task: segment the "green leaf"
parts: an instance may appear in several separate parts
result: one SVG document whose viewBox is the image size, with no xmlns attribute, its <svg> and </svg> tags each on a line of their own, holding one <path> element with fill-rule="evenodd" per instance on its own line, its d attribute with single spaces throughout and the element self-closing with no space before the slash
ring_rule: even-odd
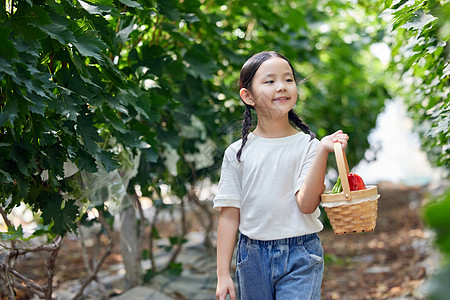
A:
<svg viewBox="0 0 450 300">
<path fill-rule="evenodd" d="M 126 85 L 127 82 L 126 79 L 113 63 L 110 58 L 103 53 L 101 53 L 102 58 L 99 62 L 102 68 L 102 73 L 108 77 L 111 81 L 113 83 L 118 87 L 121 88 L 129 88 Z"/>
<path fill-rule="evenodd" d="M 425 206 L 424 214 L 425 220 L 430 227 L 436 232 L 436 243 L 441 250 L 450 258 L 450 218 L 448 217 L 450 214 L 450 188 L 440 196 L 434 201 Z"/>
<path fill-rule="evenodd" d="M 195 23 L 200 21 L 200 19 L 193 13 L 189 13 L 187 14 L 183 14 L 182 17 L 187 23 Z"/>
<path fill-rule="evenodd" d="M 6 126 L 11 127 L 18 116 L 18 101 L 12 97 L 12 93 L 8 93 L 10 97 L 6 103 L 5 108 L 4 106 L 3 111 L 0 112 L 0 126 L 4 126 L 5 123 L 9 121 L 10 125 L 6 125 Z"/>
<path fill-rule="evenodd" d="M 24 235 L 22 225 L 19 225 L 17 229 L 16 229 L 13 225 L 8 227 L 8 231 L 3 233 L 4 232 L 0 232 L 0 240 L 9 240 L 9 241 L 18 239 L 23 240 L 25 241 L 30 239 L 31 238 L 25 239 L 24 240 Z"/>
<path fill-rule="evenodd" d="M 141 114 L 146 118 L 148 119 L 149 117 L 147 113 L 149 104 L 143 97 L 137 97 L 137 95 L 129 93 L 128 91 L 124 90 L 120 90 L 120 94 L 117 95 L 118 99 L 122 100 L 125 102 L 130 104 L 137 112 Z"/>
<path fill-rule="evenodd" d="M 187 239 L 185 238 L 183 238 L 179 236 L 172 236 L 174 237 L 169 237 L 170 244 L 173 246 L 180 244 L 183 244 L 187 242 Z"/>
<path fill-rule="evenodd" d="M 157 8 L 158 10 L 161 14 L 166 16 L 169 20 L 174 21 L 178 21 L 180 18 L 180 11 L 176 8 L 177 4 L 176 1 L 172 0 L 158 0 L 157 3 L 158 4 Z"/>
<path fill-rule="evenodd" d="M 37 22 L 33 24 L 51 37 L 57 40 L 62 44 L 66 45 L 66 44 L 74 42 L 75 38 L 73 34 L 69 29 L 70 22 L 65 16 L 61 15 L 51 12 L 50 15 L 44 10 L 40 8 L 44 12 L 40 12 L 44 16 L 45 14 L 46 18 L 45 21 Z"/>
<path fill-rule="evenodd" d="M 33 235 L 34 237 L 39 236 L 45 235 L 51 233 L 51 225 L 48 225 L 38 224 L 34 229 Z"/>
<path fill-rule="evenodd" d="M 19 192 L 18 195 L 21 198 L 25 198 L 27 197 L 30 190 L 30 183 L 28 180 L 28 178 L 24 178 L 21 174 L 15 174 L 15 176 L 14 177 L 17 182 Z"/>
<path fill-rule="evenodd" d="M 0 75 L 3 79 L 3 75 L 5 75 L 1 73 L 5 72 L 3 73 L 7 74 L 11 76 L 14 76 L 15 69 L 11 63 L 10 64 L 10 60 L 7 60 L 1 57 L 0 58 Z"/>
<path fill-rule="evenodd" d="M 216 71 L 216 62 L 211 58 L 206 50 L 203 46 L 196 44 L 187 51 L 184 57 L 185 61 L 190 65 L 187 69 L 188 72 L 195 77 L 199 76 L 201 78 L 205 80 L 212 78 Z"/>
<path fill-rule="evenodd" d="M 100 61 L 103 61 L 102 50 L 106 49 L 107 45 L 100 39 L 98 38 L 92 30 L 82 32 L 78 31 L 75 33 L 76 39 L 73 43 L 76 48 L 77 48 L 81 55 L 88 57 L 93 57 Z"/>
<path fill-rule="evenodd" d="M 407 0 L 402 0 L 400 1 L 393 6 L 392 7 L 392 9 L 397 9 L 409 1 Z M 391 5 L 393 1 L 390 1 L 391 3 Z"/>
<path fill-rule="evenodd" d="M 128 40 L 129 36 L 135 29 L 135 24 L 133 21 L 135 20 L 132 20 L 127 26 L 123 27 L 121 27 L 119 31 L 117 32 L 116 36 L 119 42 L 124 43 L 126 43 Z M 121 26 L 125 26 L 124 25 L 123 22 L 120 22 Z"/>
<path fill-rule="evenodd" d="M 28 106 L 29 110 L 34 113 L 39 115 L 44 116 L 45 111 L 47 107 L 47 103 L 45 101 L 46 99 L 32 92 L 28 94 L 29 99 L 33 101 L 33 105 Z"/>
<path fill-rule="evenodd" d="M 42 208 L 42 217 L 45 225 L 53 223 L 52 231 L 56 234 L 64 236 L 63 235 L 68 232 L 77 232 L 76 219 L 79 214 L 79 207 L 76 205 L 74 200 L 69 200 L 64 202 L 62 196 L 58 194 L 49 194 L 48 204 Z"/>
<path fill-rule="evenodd" d="M 126 133 L 129 129 L 124 125 L 123 120 L 122 120 L 117 116 L 116 112 L 109 108 L 109 106 L 107 106 L 103 108 L 103 115 L 105 119 L 105 121 L 109 124 L 116 130 L 122 133 Z"/>
<path fill-rule="evenodd" d="M 111 13 L 113 4 L 111 3 L 113 2 L 108 0 L 104 1 L 94 1 L 96 0 L 90 1 L 86 1 L 78 0 L 79 3 L 83 8 L 85 10 L 90 14 L 95 15 L 100 15 L 107 14 Z"/>
<path fill-rule="evenodd" d="M 392 4 L 393 0 L 388 0 L 384 1 L 385 3 L 384 7 L 386 8 L 390 8 Z"/>
<path fill-rule="evenodd" d="M 180 262 L 181 263 L 171 262 L 170 261 L 168 270 L 167 270 L 170 275 L 179 276 L 180 276 L 183 270 L 183 264 Z"/>
<path fill-rule="evenodd" d="M 128 6 L 129 7 L 133 7 L 141 9 L 142 8 L 140 4 L 138 2 L 131 0 L 118 0 L 122 3 Z"/>
<path fill-rule="evenodd" d="M 101 162 L 105 167 L 105 168 L 107 171 L 108 172 L 112 171 L 116 169 L 120 166 L 118 162 L 113 158 L 114 154 L 110 152 L 103 150 L 101 152 L 96 155 L 97 160 Z"/>
<path fill-rule="evenodd" d="M 146 163 L 156 163 L 158 159 L 158 155 L 151 147 L 149 148 L 142 149 L 142 154 L 144 155 Z"/>
<path fill-rule="evenodd" d="M 143 281 L 146 283 L 150 282 L 152 278 L 158 274 L 157 272 L 156 272 L 152 269 L 147 269 L 143 277 Z"/>
<path fill-rule="evenodd" d="M 16 58 L 17 56 L 17 51 L 14 46 L 11 40 L 9 40 L 9 37 L 12 31 L 11 29 L 3 27 L 0 27 L 0 40 L 4 41 L 0 44 L 0 57 L 3 57 L 9 59 Z"/>
<path fill-rule="evenodd" d="M 30 167 L 30 163 L 31 153 L 27 150 L 29 150 L 29 147 L 23 148 L 24 144 L 22 143 L 15 142 L 11 149 L 11 157 L 16 163 L 19 169 L 23 175 L 27 176 L 29 175 Z"/>
<path fill-rule="evenodd" d="M 77 119 L 77 133 L 82 137 L 85 148 L 92 154 L 101 152 L 97 142 L 103 141 L 99 135 L 97 130 L 94 126 L 92 119 L 92 115 L 86 114 L 81 114 Z"/>
<path fill-rule="evenodd" d="M 0 183 L 4 183 L 5 184 L 9 183 L 13 183 L 13 179 L 12 179 L 11 175 L 3 170 L 0 169 Z"/>
<path fill-rule="evenodd" d="M 448 280 L 450 277 L 450 264 L 447 264 L 439 270 L 434 273 L 429 281 L 425 282 L 426 290 L 430 300 L 444 300 L 448 299 L 448 295 L 450 294 L 450 285 L 448 284 Z"/>
<path fill-rule="evenodd" d="M 95 160 L 93 156 L 84 150 L 80 149 L 77 154 L 77 165 L 79 169 L 90 173 L 94 173 L 98 171 L 97 165 Z"/>
<path fill-rule="evenodd" d="M 435 20 L 437 20 L 437 18 L 429 14 L 425 14 L 422 10 L 417 10 L 406 23 L 399 27 L 409 30 L 410 29 L 420 29 L 431 22 Z"/>
<path fill-rule="evenodd" d="M 62 115 L 65 119 L 69 120 L 76 121 L 80 111 L 82 110 L 80 106 L 82 103 L 75 93 L 68 93 L 68 89 L 62 89 L 60 95 L 55 103 L 56 108 L 56 112 Z"/>
</svg>

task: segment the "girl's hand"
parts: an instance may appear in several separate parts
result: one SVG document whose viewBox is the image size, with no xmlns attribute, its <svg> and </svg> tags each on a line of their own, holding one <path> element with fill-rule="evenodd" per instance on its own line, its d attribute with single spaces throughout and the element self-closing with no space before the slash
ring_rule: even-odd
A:
<svg viewBox="0 0 450 300">
<path fill-rule="evenodd" d="M 334 152 L 334 147 L 333 143 L 338 142 L 342 144 L 342 148 L 345 149 L 347 145 L 347 142 L 349 138 L 347 134 L 343 133 L 343 131 L 341 130 L 336 131 L 336 132 L 321 139 L 320 144 L 328 153 L 333 152 Z"/>
<path fill-rule="evenodd" d="M 235 300 L 236 299 L 235 294 L 234 285 L 233 281 L 230 276 L 226 276 L 218 278 L 218 282 L 216 292 L 216 296 L 217 300 L 225 300 L 227 295 L 229 294 L 231 300 Z"/>
</svg>

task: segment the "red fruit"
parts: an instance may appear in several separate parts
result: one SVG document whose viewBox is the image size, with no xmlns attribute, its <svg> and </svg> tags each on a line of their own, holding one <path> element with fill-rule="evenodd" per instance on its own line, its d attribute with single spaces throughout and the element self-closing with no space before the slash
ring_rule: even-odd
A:
<svg viewBox="0 0 450 300">
<path fill-rule="evenodd" d="M 366 189 L 366 187 L 362 179 L 359 175 L 353 173 L 349 173 L 348 175 L 348 179 L 349 183 L 350 191 L 352 191 Z"/>
</svg>

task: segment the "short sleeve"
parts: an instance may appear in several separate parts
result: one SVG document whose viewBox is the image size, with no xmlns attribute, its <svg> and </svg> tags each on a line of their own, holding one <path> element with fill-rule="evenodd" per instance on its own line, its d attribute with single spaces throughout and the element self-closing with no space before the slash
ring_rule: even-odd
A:
<svg viewBox="0 0 450 300">
<path fill-rule="evenodd" d="M 219 210 L 223 207 L 233 207 L 240 208 L 241 200 L 241 182 L 239 174 L 239 165 L 235 156 L 229 147 L 225 152 L 222 165 L 220 179 L 218 187 L 218 192 L 213 201 L 214 205 L 214 209 Z"/>
<path fill-rule="evenodd" d="M 301 188 L 311 167 L 317 151 L 317 149 L 319 142 L 317 139 L 313 139 L 315 140 L 310 141 L 307 148 L 307 151 L 301 166 L 299 176 L 297 180 L 295 185 L 294 194 L 296 194 Z"/>
</svg>

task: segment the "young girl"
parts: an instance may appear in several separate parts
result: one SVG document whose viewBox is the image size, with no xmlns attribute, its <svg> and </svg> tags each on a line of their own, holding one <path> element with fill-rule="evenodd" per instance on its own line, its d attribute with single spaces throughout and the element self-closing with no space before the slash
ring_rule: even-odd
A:
<svg viewBox="0 0 450 300">
<path fill-rule="evenodd" d="M 340 130 L 318 141 L 310 130 L 294 112 L 293 108 L 297 100 L 297 84 L 294 70 L 287 58 L 276 52 L 261 52 L 250 58 L 242 67 L 240 79 L 240 96 L 245 105 L 242 139 L 234 143 L 227 148 L 224 155 L 218 192 L 214 200 L 214 207 L 221 210 L 217 235 L 217 272 L 218 280 L 216 294 L 217 299 L 226 299 L 227 295 L 236 300 L 233 280 L 230 275 L 230 266 L 236 240 L 236 234 L 239 229 L 239 237 L 236 260 L 236 278 L 240 300 L 253 299 L 259 300 L 272 299 L 320 299 L 321 284 L 323 271 L 323 249 L 317 234 L 323 227 L 318 219 L 320 212 L 318 208 L 321 194 L 324 190 L 324 180 L 328 154 L 333 151 L 333 142 L 340 142 L 345 149 L 349 137 Z M 257 126 L 251 133 L 251 109 L 256 110 Z M 295 124 L 302 132 L 294 128 L 291 123 Z"/>
</svg>

